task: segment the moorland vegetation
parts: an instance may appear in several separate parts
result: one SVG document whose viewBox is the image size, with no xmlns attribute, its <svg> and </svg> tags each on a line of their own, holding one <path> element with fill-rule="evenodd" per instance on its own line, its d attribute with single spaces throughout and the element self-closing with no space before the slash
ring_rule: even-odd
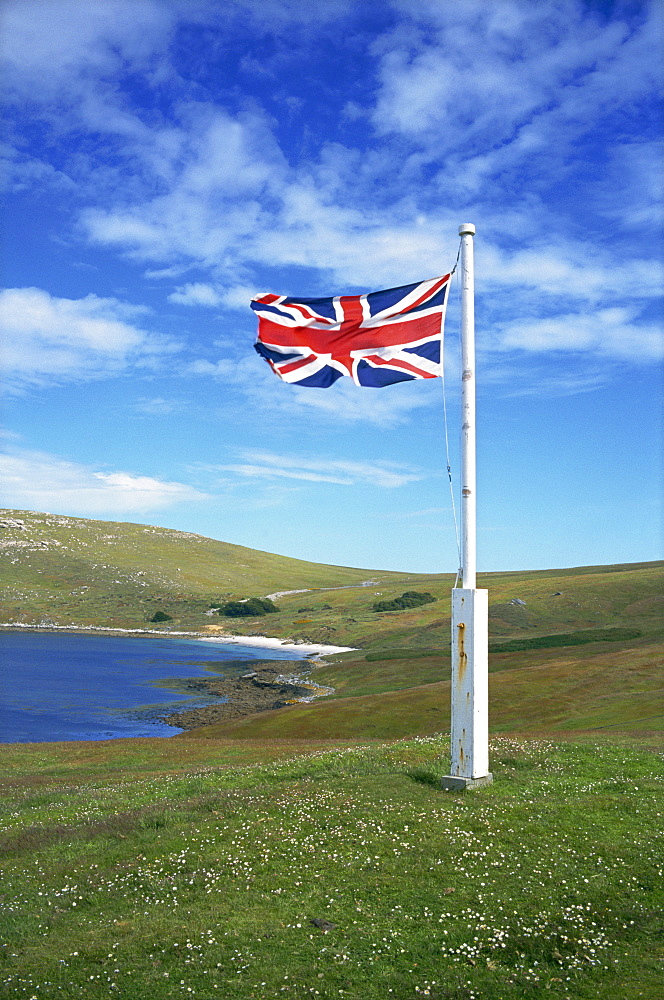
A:
<svg viewBox="0 0 664 1000">
<path fill-rule="evenodd" d="M 448 768 L 450 576 L 423 576 L 317 566 L 162 529 L 5 511 L 6 587 L 0 621 L 141 628 L 158 610 L 173 617 L 157 627 L 169 631 L 224 631 L 212 608 L 257 594 L 279 603 L 269 618 L 269 635 L 356 647 L 313 663 L 311 679 L 335 690 L 325 699 L 225 721 L 163 739 L 2 746 L 4 903 L 0 996 L 38 998 L 267 998 L 490 1000 L 634 1000 L 664 995 L 664 831 L 662 563 L 484 575 L 479 582 L 490 589 L 491 786 L 471 793 L 442 792 L 439 779 Z M 432 594 L 432 603 L 375 613 L 373 604 L 415 590 Z M 242 617 L 244 634 L 265 629 L 265 616 Z"/>
</svg>

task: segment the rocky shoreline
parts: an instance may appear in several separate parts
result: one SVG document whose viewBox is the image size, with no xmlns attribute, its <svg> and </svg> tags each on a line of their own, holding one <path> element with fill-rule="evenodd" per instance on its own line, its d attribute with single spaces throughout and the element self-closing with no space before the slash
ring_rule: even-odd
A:
<svg viewBox="0 0 664 1000">
<path fill-rule="evenodd" d="M 303 702 L 331 693 L 333 689 L 319 686 L 308 681 L 308 676 L 315 663 L 305 660 L 297 675 L 283 673 L 285 661 L 247 661 L 247 673 L 235 677 L 195 678 L 177 681 L 178 690 L 189 691 L 193 694 L 227 698 L 227 702 L 221 702 L 160 716 L 159 721 L 184 730 L 189 730 Z"/>
</svg>

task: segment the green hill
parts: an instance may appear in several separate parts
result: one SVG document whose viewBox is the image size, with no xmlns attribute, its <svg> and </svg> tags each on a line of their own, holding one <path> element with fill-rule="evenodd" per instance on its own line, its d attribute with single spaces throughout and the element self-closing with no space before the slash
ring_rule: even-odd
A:
<svg viewBox="0 0 664 1000">
<path fill-rule="evenodd" d="M 224 543 L 193 534 L 144 525 L 98 521 L 20 511 L 2 511 L 0 517 L 3 591 L 0 595 L 0 622 L 145 628 L 158 610 L 172 617 L 153 629 L 199 632 L 212 629 L 356 647 L 352 652 L 329 657 L 315 668 L 311 680 L 336 690 L 325 700 L 204 726 L 195 735 L 236 740 L 394 738 L 435 733 L 449 725 L 449 648 L 451 575 L 421 575 L 314 564 Z M 664 661 L 664 563 L 649 563 L 480 575 L 479 585 L 490 589 L 491 730 L 495 731 L 579 730 L 604 728 L 662 730 L 662 665 Z M 211 602 L 286 592 L 276 600 L 280 611 L 267 617 L 232 619 L 209 614 Z M 373 608 L 408 591 L 431 593 L 433 602 L 401 610 L 378 612 Z"/>
<path fill-rule="evenodd" d="M 422 575 L 316 564 L 234 545 L 195 534 L 130 523 L 100 521 L 15 510 L 0 510 L 0 563 L 3 585 L 0 595 L 0 621 L 144 628 L 158 610 L 172 616 L 163 629 L 198 630 L 212 626 L 249 634 L 263 634 L 366 648 L 440 651 L 449 644 L 449 593 L 454 581 L 451 574 Z M 662 635 L 662 563 L 638 564 L 480 575 L 479 585 L 490 588 L 490 634 L 493 642 L 618 627 L 636 629 L 645 636 Z M 301 591 L 278 598 L 279 613 L 263 618 L 236 620 L 205 615 L 212 603 L 284 591 Z M 412 590 L 431 593 L 436 601 L 418 607 L 389 612 L 374 612 L 374 605 Z"/>
<path fill-rule="evenodd" d="M 311 563 L 210 539 L 200 535 L 140 524 L 100 521 L 35 512 L 0 509 L 0 561 L 3 583 L 0 599 L 0 620 L 37 624 L 45 618 L 57 624 L 86 624 L 113 627 L 142 627 L 157 610 L 167 611 L 181 628 L 198 628 L 211 621 L 203 615 L 212 600 L 239 598 L 284 590 L 358 585 L 371 576 L 368 570 Z M 383 572 L 380 577 L 400 576 Z"/>
</svg>

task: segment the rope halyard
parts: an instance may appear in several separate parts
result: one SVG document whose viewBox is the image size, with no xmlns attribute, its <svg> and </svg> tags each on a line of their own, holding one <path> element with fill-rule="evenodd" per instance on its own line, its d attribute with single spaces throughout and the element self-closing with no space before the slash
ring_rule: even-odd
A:
<svg viewBox="0 0 664 1000">
<path fill-rule="evenodd" d="M 459 262 L 461 250 L 461 241 L 460 241 L 458 250 L 457 255 L 454 266 L 450 272 L 450 278 L 455 274 Z M 457 294 L 459 297 L 459 289 L 457 284 Z"/>
<path fill-rule="evenodd" d="M 446 391 L 444 356 L 444 329 L 441 338 L 441 379 L 443 394 L 444 428 L 446 463 L 450 492 L 451 505 L 453 516 L 458 557 L 458 566 L 454 586 L 455 590 L 461 574 L 461 564 L 462 560 L 459 529 L 458 524 L 451 467 L 449 443 Z M 450 273 L 451 277 L 455 274 L 461 250 L 461 242 L 454 267 Z M 459 282 L 456 280 L 457 298 L 460 294 Z"/>
</svg>

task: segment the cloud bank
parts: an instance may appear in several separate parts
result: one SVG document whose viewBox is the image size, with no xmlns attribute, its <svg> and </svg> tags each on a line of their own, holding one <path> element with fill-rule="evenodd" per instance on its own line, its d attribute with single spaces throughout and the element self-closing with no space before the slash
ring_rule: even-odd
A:
<svg viewBox="0 0 664 1000">
<path fill-rule="evenodd" d="M 106 472 L 45 453 L 19 449 L 0 455 L 0 472 L 2 505 L 9 508 L 47 510 L 81 516 L 95 516 L 112 517 L 116 515 L 143 514 L 167 508 L 177 504 L 206 500 L 206 494 L 188 485 L 120 471 Z"/>
<path fill-rule="evenodd" d="M 178 348 L 172 339 L 146 331 L 132 322 L 149 311 L 144 307 L 134 306 L 112 298 L 103 298 L 90 294 L 79 300 L 55 297 L 40 288 L 15 288 L 0 291 L 0 331 L 2 335 L 0 358 L 7 386 L 15 388 L 102 377 L 118 373 L 131 365 L 146 366 L 154 365 L 160 355 L 169 354 Z"/>
</svg>

